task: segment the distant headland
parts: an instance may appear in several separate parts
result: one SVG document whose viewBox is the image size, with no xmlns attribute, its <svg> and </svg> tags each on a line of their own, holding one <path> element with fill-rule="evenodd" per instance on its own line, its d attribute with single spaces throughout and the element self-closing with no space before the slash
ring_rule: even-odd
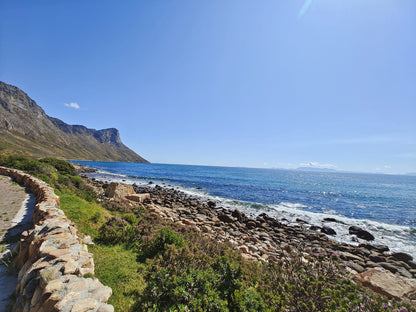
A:
<svg viewBox="0 0 416 312">
<path fill-rule="evenodd" d="M 59 119 L 48 116 L 40 106 L 19 88 L 0 81 L 0 153 L 16 153 L 28 156 L 41 157 L 54 157 L 77 160 L 114 161 L 147 163 L 149 162 L 122 143 L 118 130 L 114 128 L 100 130 L 90 129 L 81 125 L 69 125 Z"/>
</svg>

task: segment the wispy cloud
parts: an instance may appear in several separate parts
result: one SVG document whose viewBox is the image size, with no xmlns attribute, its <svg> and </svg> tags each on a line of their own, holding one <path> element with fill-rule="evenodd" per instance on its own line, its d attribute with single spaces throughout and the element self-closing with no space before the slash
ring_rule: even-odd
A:
<svg viewBox="0 0 416 312">
<path fill-rule="evenodd" d="M 298 19 L 304 18 L 303 17 L 307 12 L 309 9 L 311 5 L 313 0 L 306 0 L 299 12 L 298 15 Z"/>
<path fill-rule="evenodd" d="M 333 169 L 337 168 L 337 166 L 332 164 L 326 163 L 320 164 L 322 163 L 311 161 L 313 162 L 301 163 L 298 165 L 301 167 L 316 168 L 320 168 Z"/>
<path fill-rule="evenodd" d="M 80 108 L 79 104 L 75 103 L 76 102 L 73 102 L 69 103 L 64 103 L 65 106 L 68 107 L 76 109 L 79 109 Z"/>
</svg>

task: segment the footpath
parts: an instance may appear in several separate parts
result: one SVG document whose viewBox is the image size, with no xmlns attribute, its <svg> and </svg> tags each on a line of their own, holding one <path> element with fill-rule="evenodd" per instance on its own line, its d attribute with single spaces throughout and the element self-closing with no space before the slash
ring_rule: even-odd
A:
<svg viewBox="0 0 416 312">
<path fill-rule="evenodd" d="M 9 298 L 16 288 L 17 282 L 17 274 L 12 274 L 8 272 L 8 258 L 11 251 L 17 243 L 21 233 L 26 230 L 30 229 L 31 225 L 31 219 L 36 199 L 35 195 L 27 192 L 25 187 L 21 186 L 14 182 L 8 177 L 0 175 L 0 312 L 5 311 Z"/>
</svg>

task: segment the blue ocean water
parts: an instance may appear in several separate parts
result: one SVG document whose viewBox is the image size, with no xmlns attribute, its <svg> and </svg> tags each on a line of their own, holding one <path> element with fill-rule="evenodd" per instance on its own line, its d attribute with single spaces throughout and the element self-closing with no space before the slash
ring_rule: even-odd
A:
<svg viewBox="0 0 416 312">
<path fill-rule="evenodd" d="M 225 207 L 243 209 L 246 213 L 257 214 L 264 212 L 294 222 L 300 218 L 312 224 L 321 223 L 325 216 L 335 217 L 342 222 L 332 225 L 339 231 L 338 240 L 346 240 L 351 238 L 345 232 L 348 224 L 358 225 L 377 233 L 379 242 L 389 244 L 416 255 L 416 176 L 331 172 L 319 172 L 287 170 L 200 166 L 161 164 L 151 164 L 75 161 L 77 163 L 101 170 L 95 177 L 104 180 L 125 180 L 131 183 L 147 183 L 151 181 L 156 184 L 176 186 L 195 195 L 215 199 Z"/>
</svg>

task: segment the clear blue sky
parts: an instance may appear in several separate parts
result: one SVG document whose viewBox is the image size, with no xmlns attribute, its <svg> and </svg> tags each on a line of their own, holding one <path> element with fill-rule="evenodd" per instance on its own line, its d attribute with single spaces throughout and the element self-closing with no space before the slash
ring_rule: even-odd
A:
<svg viewBox="0 0 416 312">
<path fill-rule="evenodd" d="M 18 86 L 26 92 L 50 115 L 71 124 L 80 124 L 97 129 L 117 127 L 124 143 L 152 162 L 236 166 L 292 168 L 304 165 L 330 167 L 343 170 L 394 173 L 416 172 L 416 0 L 279 0 L 139 1 L 10 1 L 0 0 L 0 80 Z"/>
</svg>

